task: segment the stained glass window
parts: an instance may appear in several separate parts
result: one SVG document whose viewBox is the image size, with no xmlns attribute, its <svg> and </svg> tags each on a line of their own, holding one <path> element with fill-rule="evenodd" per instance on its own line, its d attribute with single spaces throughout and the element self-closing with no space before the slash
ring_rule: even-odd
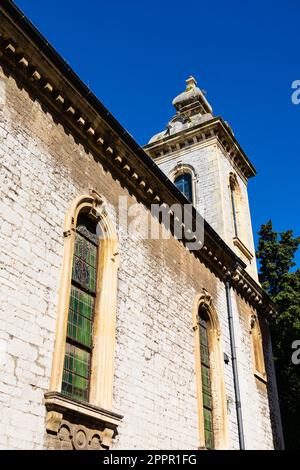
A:
<svg viewBox="0 0 300 470">
<path fill-rule="evenodd" d="M 178 190 L 182 192 L 189 201 L 192 202 L 192 182 L 191 175 L 188 173 L 184 173 L 180 175 L 175 179 L 174 183 Z"/>
<path fill-rule="evenodd" d="M 209 318 L 204 309 L 200 309 L 199 313 L 200 333 L 200 343 L 201 365 L 202 388 L 203 408 L 204 424 L 205 444 L 206 448 L 210 449 L 214 448 L 213 419 L 212 393 L 211 386 L 211 376 L 209 352 L 208 329 L 209 322 Z"/>
<path fill-rule="evenodd" d="M 96 294 L 97 272 L 98 242 L 98 238 L 96 232 L 96 225 L 86 215 L 79 215 L 77 224 L 72 271 L 71 292 L 69 306 L 66 345 L 62 385 L 62 392 L 70 397 L 88 402 L 91 359 L 93 343 L 93 320 Z"/>
</svg>

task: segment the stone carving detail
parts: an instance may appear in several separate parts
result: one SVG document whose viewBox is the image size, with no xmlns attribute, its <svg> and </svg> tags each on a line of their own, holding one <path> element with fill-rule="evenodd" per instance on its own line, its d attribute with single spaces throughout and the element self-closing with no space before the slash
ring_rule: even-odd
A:
<svg viewBox="0 0 300 470">
<path fill-rule="evenodd" d="M 50 411 L 47 413 L 46 420 L 46 426 L 47 430 L 58 433 L 59 430 L 61 422 L 63 417 L 62 413 L 61 413 L 54 411 Z"/>
<path fill-rule="evenodd" d="M 47 448 L 58 450 L 106 450 L 110 448 L 114 432 L 112 429 L 105 428 L 101 431 L 93 429 L 90 429 L 86 426 L 74 424 L 68 421 L 63 419 L 57 432 L 47 429 Z"/>
<path fill-rule="evenodd" d="M 98 221 L 103 217 L 107 216 L 106 207 L 106 202 L 102 196 L 96 191 L 91 189 L 90 193 L 93 198 L 92 206 L 88 214 L 92 217 L 97 221 Z"/>
<path fill-rule="evenodd" d="M 94 434 L 91 439 L 90 444 L 90 448 L 94 450 L 101 450 L 102 447 L 101 446 L 102 441 L 100 435 L 101 434 Z"/>
<path fill-rule="evenodd" d="M 212 306 L 212 297 L 204 287 L 202 290 L 202 295 L 201 293 L 199 305 L 207 306 L 209 308 L 213 307 Z"/>
<path fill-rule="evenodd" d="M 88 440 L 87 435 L 83 427 L 75 427 L 73 437 L 72 439 L 73 445 L 76 450 L 87 450 L 88 444 Z"/>
<path fill-rule="evenodd" d="M 62 425 L 59 430 L 57 436 L 60 450 L 72 450 L 72 446 L 70 432 L 70 428 L 66 425 Z"/>
<path fill-rule="evenodd" d="M 254 314 L 252 314 L 250 318 L 250 334 L 252 333 L 252 329 L 253 329 L 257 321 L 257 316 Z"/>
</svg>

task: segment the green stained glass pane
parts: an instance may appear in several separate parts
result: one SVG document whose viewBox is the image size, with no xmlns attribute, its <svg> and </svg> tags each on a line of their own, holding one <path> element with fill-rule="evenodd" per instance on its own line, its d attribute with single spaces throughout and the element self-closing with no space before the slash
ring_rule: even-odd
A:
<svg viewBox="0 0 300 470">
<path fill-rule="evenodd" d="M 202 397 L 203 395 L 203 406 L 204 406 L 211 409 L 212 407 L 212 399 L 211 395 L 203 392 Z"/>
<path fill-rule="evenodd" d="M 208 347 L 204 346 L 206 345 L 201 344 L 201 360 L 202 364 L 207 365 L 205 366 L 209 367 L 209 352 Z"/>
<path fill-rule="evenodd" d="M 94 298 L 91 294 L 86 293 L 74 286 L 71 286 L 71 294 L 69 311 L 67 336 L 72 339 L 88 347 L 92 347 L 92 321 L 94 306 Z"/>
<path fill-rule="evenodd" d="M 94 297 L 90 294 L 83 291 L 75 286 L 71 286 L 70 309 L 79 314 L 87 318 L 88 319 L 92 319 L 94 306 Z"/>
<path fill-rule="evenodd" d="M 75 398 L 87 400 L 88 396 L 88 385 L 90 361 L 90 353 L 75 346 L 68 343 L 66 343 L 66 350 L 63 374 L 62 388 L 62 392 Z"/>
<path fill-rule="evenodd" d="M 201 374 L 202 372 L 202 381 L 205 386 L 209 388 L 210 388 L 210 372 L 209 367 L 202 365 Z"/>
<path fill-rule="evenodd" d="M 201 343 L 205 345 L 208 345 L 207 330 L 202 326 L 201 325 L 200 330 Z"/>
<path fill-rule="evenodd" d="M 90 353 L 78 347 L 68 343 L 66 343 L 65 365 L 65 369 L 71 372 L 82 376 L 83 377 L 88 378 L 89 372 Z"/>
<path fill-rule="evenodd" d="M 205 429 L 205 444 L 207 449 L 214 449 L 214 437 L 213 432 L 209 431 Z"/>
<path fill-rule="evenodd" d="M 212 421 L 212 411 L 205 408 L 204 409 L 204 428 L 209 431 L 211 431 L 213 430 Z"/>
<path fill-rule="evenodd" d="M 84 345 L 90 347 L 92 346 L 92 322 L 70 310 L 68 320 L 68 328 L 67 332 L 68 338 L 71 338 Z"/>
</svg>

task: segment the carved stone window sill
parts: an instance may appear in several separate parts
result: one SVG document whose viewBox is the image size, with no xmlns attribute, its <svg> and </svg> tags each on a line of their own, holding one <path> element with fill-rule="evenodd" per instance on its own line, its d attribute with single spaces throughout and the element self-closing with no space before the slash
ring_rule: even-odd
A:
<svg viewBox="0 0 300 470">
<path fill-rule="evenodd" d="M 69 450 L 73 449 L 80 450 L 104 450 L 110 448 L 113 440 L 117 433 L 117 429 L 123 417 L 118 414 L 87 403 L 76 401 L 57 392 L 47 392 L 44 397 L 47 411 L 46 420 L 47 439 L 46 446 L 53 449 L 64 449 Z"/>
<path fill-rule="evenodd" d="M 233 239 L 233 243 L 246 258 L 251 262 L 252 258 L 253 260 L 253 255 L 239 238 L 235 237 Z"/>
</svg>

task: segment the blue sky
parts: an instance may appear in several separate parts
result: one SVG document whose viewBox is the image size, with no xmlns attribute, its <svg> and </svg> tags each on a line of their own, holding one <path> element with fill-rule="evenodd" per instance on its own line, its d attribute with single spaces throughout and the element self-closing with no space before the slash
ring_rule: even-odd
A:
<svg viewBox="0 0 300 470">
<path fill-rule="evenodd" d="M 148 2 L 140 1 L 53 0 L 49 2 L 38 2 L 34 0 L 16 0 L 17 4 L 91 89 L 142 146 L 152 135 L 163 129 L 174 112 L 171 103 L 174 96 L 184 89 L 186 78 L 191 74 L 195 76 L 200 87 L 205 89 L 215 115 L 222 115 L 229 123 L 244 150 L 257 169 L 258 175 L 248 183 L 254 234 L 258 231 L 261 224 L 271 218 L 277 231 L 292 229 L 296 235 L 300 235 L 299 189 L 300 185 L 300 105 L 293 105 L 291 99 L 293 80 L 300 80 L 299 41 L 300 4 L 298 0 L 274 1 L 265 0 L 248 2 L 224 0 L 204 1 L 153 0 Z M 300 254 L 298 249 L 297 264 L 300 268 Z"/>
</svg>

